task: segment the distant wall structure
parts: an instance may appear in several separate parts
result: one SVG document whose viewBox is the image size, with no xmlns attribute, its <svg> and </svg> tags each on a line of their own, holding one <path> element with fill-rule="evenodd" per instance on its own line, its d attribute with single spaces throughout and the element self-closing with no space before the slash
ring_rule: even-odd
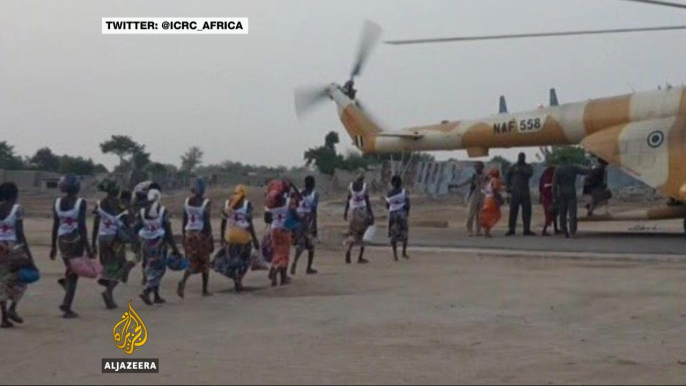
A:
<svg viewBox="0 0 686 386">
<path fill-rule="evenodd" d="M 392 161 L 383 166 L 383 184 L 388 185 L 393 175 L 400 175 L 405 183 L 405 187 L 415 194 L 425 194 L 431 196 L 442 196 L 450 194 L 456 194 L 464 197 L 468 192 L 469 186 L 451 190 L 450 186 L 460 184 L 470 179 L 474 172 L 474 161 L 420 162 L 409 164 L 398 161 Z M 643 192 L 653 194 L 654 189 L 620 170 L 609 165 L 607 169 L 608 177 L 608 185 L 612 190 L 617 192 L 625 190 Z M 547 167 L 542 164 L 533 164 L 534 174 L 530 181 L 530 188 L 537 197 L 540 177 Z M 501 177 L 504 181 L 506 172 L 499 163 L 489 163 L 485 165 L 486 170 L 498 167 L 501 171 Z M 581 193 L 583 186 L 583 177 L 578 177 L 577 186 Z"/>
<path fill-rule="evenodd" d="M 404 164 L 400 161 L 391 161 L 384 168 L 384 183 L 388 184 L 393 175 L 399 175 L 403 179 L 405 187 L 415 194 L 426 194 L 432 196 L 441 196 L 453 193 L 460 195 L 466 195 L 470 187 L 466 186 L 458 189 L 452 189 L 450 185 L 457 185 L 469 180 L 474 173 L 474 166 L 476 162 L 468 161 L 426 162 L 420 162 L 409 164 Z M 487 164 L 486 168 L 500 168 L 500 164 Z"/>
<path fill-rule="evenodd" d="M 62 176 L 57 173 L 40 171 L 18 170 L 4 170 L 0 169 L 0 183 L 11 182 L 16 183 L 20 191 L 39 192 L 49 191 L 52 189 L 57 189 L 56 182 Z"/>
</svg>

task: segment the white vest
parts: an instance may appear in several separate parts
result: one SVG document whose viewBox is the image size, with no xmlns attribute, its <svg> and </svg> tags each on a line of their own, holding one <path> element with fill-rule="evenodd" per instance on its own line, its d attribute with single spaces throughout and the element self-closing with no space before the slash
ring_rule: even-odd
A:
<svg viewBox="0 0 686 386">
<path fill-rule="evenodd" d="M 4 220 L 0 220 L 0 242 L 12 242 L 17 243 L 18 241 L 16 231 L 16 225 L 21 208 L 19 204 L 15 204 L 8 215 Z"/>
<path fill-rule="evenodd" d="M 78 198 L 74 206 L 71 210 L 63 211 L 60 210 L 61 198 L 58 198 L 55 202 L 55 210 L 57 214 L 59 221 L 58 235 L 61 236 L 73 233 L 78 229 L 78 222 L 82 199 Z"/>
<path fill-rule="evenodd" d="M 229 210 L 227 214 L 230 227 L 235 228 L 247 229 L 251 226 L 248 220 L 249 201 L 244 199 L 243 207 L 233 210 Z M 229 201 L 227 201 L 226 206 L 228 209 Z"/>
<path fill-rule="evenodd" d="M 304 196 L 299 205 L 297 209 L 298 214 L 310 214 L 315 206 L 316 192 L 313 190 L 310 195 L 306 196 Z"/>
<path fill-rule="evenodd" d="M 141 209 L 140 215 L 142 220 L 143 225 L 139 232 L 139 237 L 144 238 L 142 239 L 152 240 L 166 236 L 165 235 L 164 222 L 164 217 L 166 209 L 162 206 L 157 217 L 152 219 L 146 219 L 145 209 Z"/>
<path fill-rule="evenodd" d="M 399 193 L 394 196 L 386 198 L 389 205 L 389 212 L 393 212 L 401 210 L 405 208 L 406 204 L 407 195 L 404 189 Z"/>
<path fill-rule="evenodd" d="M 204 217 L 206 213 L 206 207 L 209 202 L 209 199 L 205 199 L 202 205 L 199 207 L 189 205 L 189 197 L 185 202 L 184 206 L 187 216 L 188 220 L 185 229 L 187 231 L 202 231 L 204 227 Z"/>
<path fill-rule="evenodd" d="M 496 194 L 495 193 L 493 186 L 493 180 L 492 180 L 488 182 L 482 190 L 482 193 L 487 197 L 492 197 Z"/>
<path fill-rule="evenodd" d="M 270 210 L 272 217 L 271 229 L 283 229 L 284 227 L 285 221 L 288 215 L 290 199 L 287 199 L 285 206 L 277 208 L 273 208 Z"/>
<path fill-rule="evenodd" d="M 354 191 L 352 183 L 349 188 L 351 197 L 350 200 L 349 205 L 351 209 L 365 208 L 367 206 L 366 202 L 365 197 L 367 190 L 367 186 L 365 182 L 362 188 L 359 192 Z"/>
<path fill-rule="evenodd" d="M 116 235 L 118 229 L 122 226 L 121 221 L 121 217 L 126 215 L 128 211 L 123 212 L 118 215 L 113 215 L 103 210 L 101 207 L 100 201 L 97 204 L 97 212 L 101 220 L 98 234 L 101 236 L 111 236 Z"/>
</svg>

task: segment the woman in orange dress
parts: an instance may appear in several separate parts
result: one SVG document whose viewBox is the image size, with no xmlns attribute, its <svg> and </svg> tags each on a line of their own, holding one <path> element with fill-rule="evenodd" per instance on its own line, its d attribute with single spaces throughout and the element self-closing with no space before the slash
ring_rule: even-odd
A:
<svg viewBox="0 0 686 386">
<path fill-rule="evenodd" d="M 485 237 L 492 237 L 491 230 L 498 222 L 501 218 L 501 208 L 503 201 L 500 192 L 501 188 L 500 173 L 499 169 L 492 169 L 487 174 L 487 179 L 482 187 L 482 191 L 484 194 L 484 204 L 481 211 L 480 218 L 481 225 L 485 232 Z"/>
</svg>

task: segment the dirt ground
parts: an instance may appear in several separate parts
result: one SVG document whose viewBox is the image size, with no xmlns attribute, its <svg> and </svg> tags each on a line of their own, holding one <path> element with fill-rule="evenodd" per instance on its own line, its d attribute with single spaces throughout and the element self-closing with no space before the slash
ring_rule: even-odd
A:
<svg viewBox="0 0 686 386">
<path fill-rule="evenodd" d="M 329 205 L 323 225 L 329 228 L 319 249 L 316 263 L 320 275 L 303 276 L 304 265 L 289 287 L 269 288 L 265 272 L 249 272 L 246 283 L 250 290 L 240 296 L 232 292 L 230 280 L 214 274 L 211 279 L 212 298 L 200 297 L 200 277 L 191 278 L 183 301 L 173 293 L 181 274 L 169 271 L 163 282 L 162 294 L 169 302 L 163 306 L 146 307 L 138 298 L 141 271 L 136 267 L 129 284 L 118 287 L 115 294 L 119 310 L 105 311 L 100 294 L 101 289 L 93 280 L 81 280 L 75 307 L 81 319 L 63 320 L 57 308 L 64 291 L 55 283 L 62 272 L 62 263 L 47 260 L 49 220 L 35 216 L 27 220 L 28 231 L 43 279 L 29 288 L 19 310 L 27 323 L 10 330 L 0 330 L 0 384 L 182 384 L 187 383 L 274 384 L 444 384 L 449 383 L 560 384 L 681 384 L 686 378 L 686 341 L 682 341 L 686 312 L 686 263 L 587 261 L 556 259 L 490 257 L 452 250 L 411 251 L 411 261 L 392 262 L 389 248 L 372 248 L 368 253 L 371 265 L 345 265 L 339 239 L 342 222 L 339 205 Z M 101 374 L 101 358 L 127 357 L 113 343 L 112 330 L 130 301 L 148 328 L 149 340 L 132 358 L 160 358 L 160 374 Z M 461 208 L 428 205 L 414 221 L 436 221 L 454 215 L 447 226 L 461 229 Z"/>
</svg>

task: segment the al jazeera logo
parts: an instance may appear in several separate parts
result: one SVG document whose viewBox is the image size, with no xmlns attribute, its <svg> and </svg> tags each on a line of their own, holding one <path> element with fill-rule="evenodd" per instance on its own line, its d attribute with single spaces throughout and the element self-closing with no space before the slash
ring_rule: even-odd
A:
<svg viewBox="0 0 686 386">
<path fill-rule="evenodd" d="M 133 308 L 129 301 L 128 311 L 123 314 L 120 321 L 115 325 L 112 331 L 115 346 L 126 354 L 131 356 L 146 344 L 148 337 L 148 331 L 143 321 Z M 159 373 L 159 359 L 136 359 L 114 358 L 102 358 L 102 373 Z"/>
</svg>

